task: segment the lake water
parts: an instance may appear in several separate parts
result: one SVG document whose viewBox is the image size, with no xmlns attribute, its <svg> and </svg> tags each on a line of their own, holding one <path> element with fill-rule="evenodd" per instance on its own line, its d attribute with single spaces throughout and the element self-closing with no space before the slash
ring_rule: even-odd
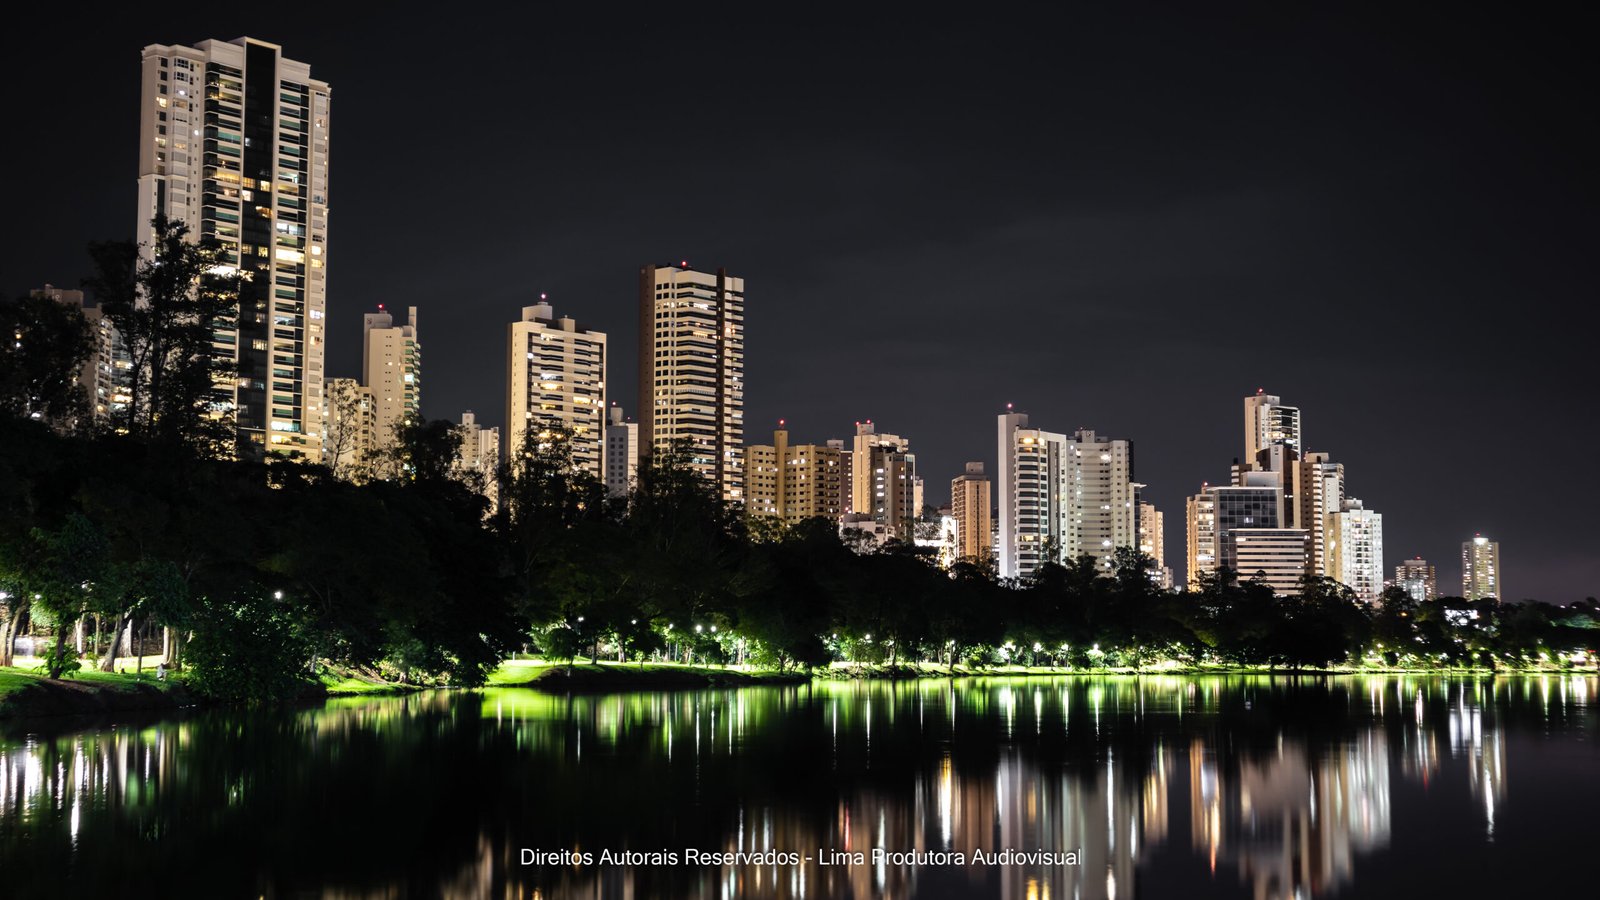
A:
<svg viewBox="0 0 1600 900">
<path fill-rule="evenodd" d="M 1157 677 L 960 679 L 565 696 L 515 689 L 332 701 L 310 708 L 213 712 L 91 726 L 41 720 L 0 726 L 0 896 L 415 897 L 744 897 L 1255 898 L 1592 895 L 1600 808 L 1600 683 L 1592 675 L 1466 679 L 1407 677 Z M 662 854 L 617 866 L 601 854 Z"/>
</svg>

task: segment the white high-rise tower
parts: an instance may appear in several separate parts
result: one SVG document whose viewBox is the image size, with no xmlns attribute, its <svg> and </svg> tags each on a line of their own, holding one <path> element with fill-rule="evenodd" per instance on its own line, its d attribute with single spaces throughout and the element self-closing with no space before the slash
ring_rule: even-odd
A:
<svg viewBox="0 0 1600 900">
<path fill-rule="evenodd" d="M 715 485 L 723 499 L 741 503 L 745 501 L 744 400 L 744 280 L 719 269 L 715 273 L 698 271 L 683 263 L 678 266 L 644 266 L 639 273 L 639 437 L 641 454 L 663 449 L 679 441 L 688 441 L 692 466 Z"/>
<path fill-rule="evenodd" d="M 548 425 L 559 425 L 572 430 L 572 462 L 596 478 L 604 478 L 606 407 L 606 333 L 580 328 L 570 316 L 555 317 L 552 306 L 542 294 L 538 304 L 523 308 L 521 319 L 508 326 L 508 366 L 506 455 L 509 462 L 522 454 L 527 433 L 537 435 Z"/>
<path fill-rule="evenodd" d="M 157 215 L 187 224 L 191 239 L 213 238 L 222 245 L 222 260 L 248 278 L 234 322 L 217 323 L 211 350 L 228 371 L 215 384 L 214 403 L 234 419 L 240 454 L 253 457 L 270 451 L 319 461 L 322 447 L 328 216 L 329 84 L 312 78 L 308 64 L 284 58 L 278 45 L 248 38 L 229 41 L 207 40 L 194 46 L 150 45 L 142 53 L 138 216 L 136 236 L 149 251 L 152 221 Z"/>
</svg>

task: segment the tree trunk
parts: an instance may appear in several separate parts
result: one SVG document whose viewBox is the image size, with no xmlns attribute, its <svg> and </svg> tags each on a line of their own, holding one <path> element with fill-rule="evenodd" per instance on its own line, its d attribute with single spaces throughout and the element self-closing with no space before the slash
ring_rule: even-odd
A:
<svg viewBox="0 0 1600 900">
<path fill-rule="evenodd" d="M 113 632 L 106 652 L 99 665 L 99 670 L 103 672 L 114 672 L 119 652 L 123 642 L 123 630 L 129 626 L 130 613 L 123 613 L 117 617 L 117 627 Z"/>
<path fill-rule="evenodd" d="M 0 622 L 0 667 L 11 667 L 14 663 L 14 647 L 23 608 L 19 606 L 16 611 Z"/>
<path fill-rule="evenodd" d="M 183 634 L 169 626 L 163 626 L 163 662 L 169 670 L 175 670 L 180 667 L 183 647 L 185 639 Z"/>
<path fill-rule="evenodd" d="M 55 680 L 62 678 L 64 670 L 64 659 L 67 630 L 57 625 L 56 630 L 55 648 L 47 663 L 47 674 L 50 679 Z"/>
</svg>

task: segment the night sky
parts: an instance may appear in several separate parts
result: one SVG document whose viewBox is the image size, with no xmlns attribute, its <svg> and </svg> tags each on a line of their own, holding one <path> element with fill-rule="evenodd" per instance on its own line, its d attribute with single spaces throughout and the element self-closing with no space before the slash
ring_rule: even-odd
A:
<svg viewBox="0 0 1600 900">
<path fill-rule="evenodd" d="M 86 241 L 131 236 L 135 225 L 138 60 L 142 45 L 252 36 L 277 43 L 332 85 L 328 374 L 357 375 L 361 314 L 378 303 L 420 306 L 426 415 L 456 419 L 470 407 L 489 425 L 504 419 L 505 325 L 544 291 L 561 313 L 611 335 L 610 396 L 633 412 L 637 267 L 680 260 L 747 278 L 747 441 L 764 444 L 781 416 L 798 442 L 849 436 L 862 418 L 909 438 L 935 504 L 966 459 L 995 464 L 995 416 L 1010 401 L 1051 431 L 1088 427 L 1136 442 L 1137 475 L 1166 517 L 1167 564 L 1183 572 L 1183 499 L 1204 481 L 1223 482 L 1242 445 L 1242 397 L 1262 387 L 1303 408 L 1307 445 L 1345 463 L 1349 493 L 1384 514 L 1386 569 L 1414 554 L 1435 562 L 1444 593 L 1459 591 L 1459 542 L 1480 531 L 1499 541 L 1510 595 L 1565 602 L 1600 593 L 1596 387 L 1597 134 L 1589 22 L 1450 8 L 1448 18 L 1253 6 L 1229 14 L 1101 11 L 1007 24 L 923 15 L 892 23 L 817 15 L 790 23 L 665 12 L 577 21 L 532 14 L 516 21 L 450 4 L 453 22 L 329 5 L 316 29 L 264 10 L 203 20 L 153 13 L 82 14 L 5 30 L 4 51 L 17 80 L 4 147 L 8 184 L 0 290 L 75 285 L 87 272 Z"/>
</svg>

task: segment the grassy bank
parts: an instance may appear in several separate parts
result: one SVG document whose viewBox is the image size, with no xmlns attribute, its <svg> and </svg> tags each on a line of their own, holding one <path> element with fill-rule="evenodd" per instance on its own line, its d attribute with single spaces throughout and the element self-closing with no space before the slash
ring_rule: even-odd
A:
<svg viewBox="0 0 1600 900">
<path fill-rule="evenodd" d="M 59 680 L 48 679 L 31 667 L 0 667 L 0 718 L 72 715 L 92 715 L 140 710 L 165 710 L 207 704 L 205 699 L 187 688 L 180 674 L 173 674 L 166 680 L 157 680 L 153 666 L 140 673 L 129 671 L 109 673 L 86 669 Z M 371 679 L 356 673 L 332 672 L 306 683 L 304 696 L 308 698 L 362 696 L 401 693 L 417 690 L 416 686 L 395 684 Z"/>
<path fill-rule="evenodd" d="M 89 715 L 137 710 L 176 709 L 196 702 L 192 694 L 177 680 L 157 681 L 152 671 L 142 675 L 82 671 L 67 679 L 50 680 L 30 670 L 18 668 L 0 668 L 0 718 L 59 715 Z"/>
<path fill-rule="evenodd" d="M 812 678 L 809 674 L 800 672 L 752 671 L 732 667 L 696 666 L 668 663 L 628 663 L 579 661 L 572 664 L 539 660 L 509 660 L 490 676 L 487 687 L 510 687 L 523 686 L 556 691 L 594 691 L 660 688 L 666 689 L 717 686 L 734 686 L 805 683 Z"/>
<path fill-rule="evenodd" d="M 782 672 L 735 667 L 697 666 L 668 663 L 622 663 L 579 659 L 569 670 L 566 661 L 534 660 L 508 660 L 489 676 L 486 687 L 529 686 L 555 690 L 572 689 L 592 690 L 776 683 L 801 683 L 814 679 L 829 680 L 939 678 L 968 678 L 1257 675 L 1381 675 L 1462 676 L 1596 674 L 1594 668 L 1509 668 L 1491 669 L 1482 667 L 1410 668 L 1372 665 L 1291 669 L 1284 667 L 1222 665 L 1183 666 L 1168 664 L 1136 668 L 1115 666 L 1093 667 L 1020 666 L 951 667 L 927 663 L 890 666 L 839 662 L 810 672 Z"/>
</svg>

